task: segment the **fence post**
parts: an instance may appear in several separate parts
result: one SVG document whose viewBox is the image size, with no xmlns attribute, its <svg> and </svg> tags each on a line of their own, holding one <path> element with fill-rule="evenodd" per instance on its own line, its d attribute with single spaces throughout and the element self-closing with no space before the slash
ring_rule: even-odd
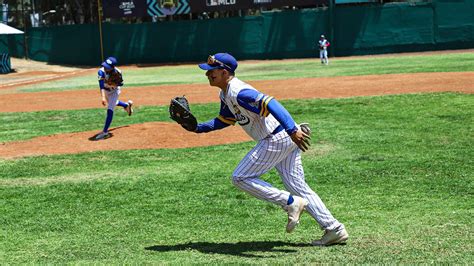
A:
<svg viewBox="0 0 474 266">
<path fill-rule="evenodd" d="M 101 62 L 104 61 L 104 55 L 103 42 L 102 25 L 101 5 L 101 1 L 99 0 L 97 0 L 98 8 L 98 18 L 99 30 L 100 40 L 101 58 Z"/>
<path fill-rule="evenodd" d="M 335 4 L 335 0 L 329 0 L 329 28 L 328 32 L 329 38 L 328 42 L 329 41 L 332 47 L 329 50 L 329 56 L 331 57 L 335 56 L 335 52 L 334 54 L 335 49 L 334 42 L 334 36 L 335 30 L 334 32 L 335 14 L 335 10 L 336 6 Z"/>
<path fill-rule="evenodd" d="M 23 40 L 24 38 L 24 53 L 25 59 L 29 60 L 28 59 L 28 47 L 27 40 L 28 42 L 27 31 L 27 27 L 25 13 L 25 9 L 24 0 L 21 0 L 22 12 L 23 21 L 24 27 Z"/>
</svg>

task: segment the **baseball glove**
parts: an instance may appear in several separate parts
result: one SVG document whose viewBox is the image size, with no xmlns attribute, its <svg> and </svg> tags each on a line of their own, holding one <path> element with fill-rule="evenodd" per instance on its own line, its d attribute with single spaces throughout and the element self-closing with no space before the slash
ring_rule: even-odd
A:
<svg viewBox="0 0 474 266">
<path fill-rule="evenodd" d="M 312 134 L 310 127 L 309 128 L 309 123 L 303 123 L 299 124 L 299 125 L 302 131 L 310 137 L 311 137 L 311 132 Z"/>
<path fill-rule="evenodd" d="M 171 100 L 169 108 L 170 118 L 174 120 L 184 128 L 189 131 L 195 131 L 197 127 L 197 120 L 193 114 L 191 113 L 188 101 L 184 96 L 180 97 L 176 97 Z"/>
<path fill-rule="evenodd" d="M 303 123 L 299 124 L 299 127 L 304 134 L 303 133 L 302 137 L 298 137 L 297 134 L 290 135 L 292 139 L 298 147 L 304 152 L 308 150 L 310 145 L 311 145 L 311 133 L 312 133 L 308 123 Z"/>
<path fill-rule="evenodd" d="M 109 76 L 108 81 L 107 79 L 107 84 L 114 87 L 119 86 L 121 86 L 123 83 L 123 79 L 121 73 L 120 73 L 117 71 L 113 71 Z"/>
</svg>

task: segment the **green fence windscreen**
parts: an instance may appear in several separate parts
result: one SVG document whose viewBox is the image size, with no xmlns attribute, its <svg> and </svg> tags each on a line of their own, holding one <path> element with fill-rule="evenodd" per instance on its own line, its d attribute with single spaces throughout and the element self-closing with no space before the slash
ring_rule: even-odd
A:
<svg viewBox="0 0 474 266">
<path fill-rule="evenodd" d="M 437 30 L 438 34 L 436 37 L 437 43 L 466 42 L 473 41 L 474 31 L 474 0 L 456 1 L 440 1 L 442 0 L 436 2 L 435 16 L 437 19 Z"/>
<path fill-rule="evenodd" d="M 382 6 L 370 6 L 362 8 L 359 6 L 344 6 L 336 8 L 335 21 L 335 42 L 333 43 L 338 55 L 343 55 L 379 53 L 384 49 L 390 50 L 397 49 L 405 49 L 409 50 L 421 45 L 434 44 L 433 25 L 433 11 L 431 5 L 427 4 L 412 6 L 401 4 L 396 5 Z"/>
<path fill-rule="evenodd" d="M 310 57 L 319 55 L 318 49 L 316 44 L 321 34 L 327 34 L 329 14 L 326 10 L 308 10 L 300 12 L 291 12 L 269 13 L 263 15 L 263 27 L 261 30 L 262 41 L 261 54 L 260 58 L 280 58 L 303 57 Z"/>
</svg>

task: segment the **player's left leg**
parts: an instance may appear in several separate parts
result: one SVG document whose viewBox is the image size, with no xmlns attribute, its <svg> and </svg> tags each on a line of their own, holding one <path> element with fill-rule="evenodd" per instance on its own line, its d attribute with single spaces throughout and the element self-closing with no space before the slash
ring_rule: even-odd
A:
<svg viewBox="0 0 474 266">
<path fill-rule="evenodd" d="M 268 139 L 263 139 L 257 143 L 257 144 L 241 161 L 234 171 L 232 177 L 232 181 L 235 186 L 257 198 L 279 205 L 283 207 L 288 203 L 290 193 L 288 192 L 274 187 L 270 184 L 260 179 L 259 177 L 273 168 L 279 161 L 283 159 L 285 155 L 280 152 L 282 148 L 275 144 Z"/>
<path fill-rule="evenodd" d="M 325 64 L 327 65 L 329 62 L 328 58 L 328 54 L 327 50 L 324 50 L 324 54 Z"/>
<path fill-rule="evenodd" d="M 119 100 L 118 101 L 118 97 L 117 96 L 116 104 L 116 106 L 119 106 L 123 108 L 127 112 L 129 116 L 131 116 L 133 112 L 133 107 L 132 109 L 133 102 L 132 100 L 128 100 L 128 102 L 126 103 Z M 121 92 L 121 88 L 120 86 L 116 89 L 117 95 L 118 96 Z"/>
<path fill-rule="evenodd" d="M 132 100 L 128 100 L 128 102 L 126 103 L 119 100 L 118 100 L 116 105 L 124 108 L 124 109 L 128 114 L 130 117 L 133 113 L 133 107 L 132 109 L 133 102 Z"/>
<path fill-rule="evenodd" d="M 317 221 L 321 228 L 331 230 L 340 226 L 342 224 L 335 219 L 320 198 L 309 186 L 305 181 L 303 168 L 301 160 L 301 151 L 297 148 L 276 166 L 279 173 L 285 186 L 292 194 L 300 196 L 308 200 L 309 204 L 306 208 L 312 217 Z"/>
<path fill-rule="evenodd" d="M 307 200 L 295 195 L 291 195 L 288 191 L 277 189 L 270 184 L 260 179 L 259 176 L 267 172 L 287 156 L 291 150 L 293 144 L 283 140 L 287 135 L 285 131 L 281 132 L 259 141 L 257 145 L 245 156 L 234 171 L 232 179 L 234 185 L 257 198 L 276 204 L 282 207 L 288 212 L 288 222 L 286 226 L 286 232 L 291 233 L 299 222 L 299 218 L 305 207 L 308 203 Z"/>
</svg>

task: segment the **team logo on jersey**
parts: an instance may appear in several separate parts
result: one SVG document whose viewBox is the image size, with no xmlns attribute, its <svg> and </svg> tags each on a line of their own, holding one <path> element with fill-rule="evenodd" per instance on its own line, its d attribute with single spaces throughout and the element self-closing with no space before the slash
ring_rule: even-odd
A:
<svg viewBox="0 0 474 266">
<path fill-rule="evenodd" d="M 252 102 L 247 104 L 249 104 L 249 105 L 255 108 L 258 108 L 259 106 L 259 102 Z"/>
<path fill-rule="evenodd" d="M 234 104 L 233 107 L 235 113 L 234 114 L 235 117 L 237 122 L 242 126 L 249 124 L 250 122 L 249 118 L 242 114 L 239 108 Z"/>
</svg>

